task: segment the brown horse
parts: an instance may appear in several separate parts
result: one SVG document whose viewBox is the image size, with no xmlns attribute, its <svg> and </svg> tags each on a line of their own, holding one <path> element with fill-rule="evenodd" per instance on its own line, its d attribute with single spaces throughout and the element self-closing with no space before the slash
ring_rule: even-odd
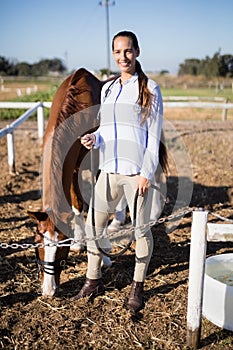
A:
<svg viewBox="0 0 233 350">
<path fill-rule="evenodd" d="M 81 216 L 83 208 L 83 200 L 79 186 L 78 174 L 81 163 L 88 151 L 85 147 L 81 145 L 80 136 L 97 128 L 97 115 L 101 89 L 104 83 L 99 80 L 85 69 L 80 69 L 73 74 L 67 77 L 58 89 L 54 97 L 44 138 L 43 149 L 42 186 L 42 212 L 28 212 L 31 217 L 38 223 L 38 231 L 35 237 L 36 242 L 45 244 L 59 241 L 72 236 L 72 231 L 70 225 L 75 211 L 75 224 L 77 230 L 81 230 L 83 225 Z M 52 296 L 59 284 L 59 280 L 61 271 L 61 264 L 67 257 L 69 249 L 66 247 L 61 247 L 56 250 L 56 245 L 50 246 L 45 245 L 45 249 L 40 247 L 37 252 L 39 264 L 42 266 L 42 294 Z"/>
<path fill-rule="evenodd" d="M 98 128 L 98 120 L 97 116 L 99 108 L 101 88 L 106 81 L 100 81 L 93 75 L 83 68 L 78 70 L 67 78 L 59 87 L 54 97 L 45 134 L 43 148 L 42 189 L 42 203 L 43 207 L 42 212 L 29 212 L 29 214 L 38 224 L 38 233 L 35 238 L 38 241 L 44 243 L 58 241 L 74 235 L 71 229 L 71 221 L 75 213 L 75 228 L 74 237 L 84 237 L 82 213 L 84 203 L 80 188 L 79 174 L 80 166 L 89 151 L 80 143 L 80 137 L 86 133 L 92 132 Z M 61 269 L 55 267 L 62 264 L 58 262 L 65 260 L 68 254 L 68 247 L 61 247 L 50 254 L 46 253 L 49 258 L 45 257 L 45 249 L 41 248 L 38 251 L 38 260 L 44 271 L 42 275 L 42 294 L 52 296 L 55 292 L 56 288 L 59 284 L 59 280 Z M 162 134 L 159 153 L 161 167 L 165 170 L 167 163 L 167 155 Z M 44 277 L 47 273 L 46 283 L 44 283 Z M 54 266 L 52 273 L 47 272 Z M 47 246 L 48 250 L 55 247 Z"/>
</svg>

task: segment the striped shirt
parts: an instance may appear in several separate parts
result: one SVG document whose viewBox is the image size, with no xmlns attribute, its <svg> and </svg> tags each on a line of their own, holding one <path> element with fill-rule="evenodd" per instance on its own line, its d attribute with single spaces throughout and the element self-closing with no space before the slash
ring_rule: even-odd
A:
<svg viewBox="0 0 233 350">
<path fill-rule="evenodd" d="M 100 126 L 98 130 L 94 133 L 96 138 L 95 148 L 100 148 L 100 169 L 108 173 L 119 173 L 125 175 L 132 175 L 139 174 L 144 177 L 151 180 L 154 176 L 154 174 L 159 162 L 159 145 L 162 126 L 163 108 L 162 98 L 159 87 L 153 80 L 148 79 L 148 87 L 152 95 L 152 103 L 149 116 L 143 124 L 141 122 L 142 117 L 141 108 L 137 103 L 139 91 L 138 78 L 138 74 L 136 73 L 131 78 L 122 85 L 119 77 L 113 84 L 111 80 L 103 86 L 101 93 Z"/>
</svg>

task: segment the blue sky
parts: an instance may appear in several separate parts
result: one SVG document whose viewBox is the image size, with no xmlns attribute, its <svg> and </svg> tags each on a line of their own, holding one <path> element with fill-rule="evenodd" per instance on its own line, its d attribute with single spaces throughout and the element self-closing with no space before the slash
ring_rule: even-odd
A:
<svg viewBox="0 0 233 350">
<path fill-rule="evenodd" d="M 125 29 L 134 31 L 138 36 L 141 52 L 139 59 L 145 71 L 159 71 L 166 69 L 172 73 L 176 73 L 180 64 L 187 58 L 204 58 L 208 56 L 212 57 L 214 53 L 221 49 L 221 54 L 233 54 L 233 0 L 115 0 L 115 5 L 109 7 L 110 30 L 110 38 L 119 31 Z M 61 58 L 67 63 L 69 70 L 84 67 L 90 70 L 95 70 L 107 67 L 107 54 L 106 13 L 105 7 L 99 5 L 100 0 L 0 0 L 0 55 L 10 59 L 15 59 L 20 62 L 25 61 L 29 63 L 34 63 L 44 58 Z M 117 69 L 114 63 L 111 59 L 111 69 Z"/>
</svg>

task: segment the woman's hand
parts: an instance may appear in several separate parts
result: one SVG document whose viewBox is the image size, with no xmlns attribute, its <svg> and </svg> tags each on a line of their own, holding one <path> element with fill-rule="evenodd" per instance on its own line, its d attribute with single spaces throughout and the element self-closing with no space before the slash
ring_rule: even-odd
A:
<svg viewBox="0 0 233 350">
<path fill-rule="evenodd" d="M 82 137 L 81 138 L 81 144 L 85 146 L 87 149 L 91 149 L 95 143 L 96 141 L 95 135 L 93 134 L 87 134 Z"/>
<path fill-rule="evenodd" d="M 137 175 L 138 179 L 137 180 L 136 186 L 136 190 L 138 190 L 138 194 L 139 196 L 143 196 L 143 194 L 147 192 L 149 188 L 151 183 L 150 184 L 150 180 L 146 178 L 139 175 Z"/>
</svg>

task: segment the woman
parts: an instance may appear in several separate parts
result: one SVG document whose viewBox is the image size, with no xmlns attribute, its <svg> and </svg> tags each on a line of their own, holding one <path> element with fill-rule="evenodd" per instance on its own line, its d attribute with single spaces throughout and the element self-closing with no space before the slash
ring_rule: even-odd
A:
<svg viewBox="0 0 233 350">
<path fill-rule="evenodd" d="M 132 219 L 133 217 L 134 200 L 136 192 L 138 193 L 136 220 L 136 227 L 135 231 L 136 247 L 135 269 L 130 293 L 127 302 L 127 306 L 130 311 L 136 312 L 143 307 L 143 286 L 153 249 L 153 238 L 149 225 L 143 225 L 149 222 L 152 197 L 152 190 L 150 185 L 154 178 L 154 174 L 159 162 L 159 146 L 162 124 L 163 105 L 160 90 L 157 84 L 146 77 L 137 59 L 140 53 L 138 41 L 134 33 L 127 31 L 122 31 L 115 35 L 112 41 L 112 52 L 116 63 L 120 70 L 121 75 L 113 81 L 108 82 L 103 86 L 101 94 L 100 123 L 99 129 L 94 134 L 86 134 L 81 141 L 86 148 L 100 147 L 100 166 L 101 172 L 95 187 L 95 199 L 93 204 L 95 208 L 95 224 L 96 236 L 101 235 L 108 222 L 109 214 L 113 212 L 124 193 L 126 197 Z M 85 285 L 74 299 L 79 299 L 90 295 L 94 296 L 104 293 L 104 287 L 101 277 L 101 255 L 97 248 L 95 240 L 89 240 L 93 238 L 92 217 L 92 210 L 90 206 L 86 224 L 86 231 L 88 238 L 88 265 Z"/>
</svg>

